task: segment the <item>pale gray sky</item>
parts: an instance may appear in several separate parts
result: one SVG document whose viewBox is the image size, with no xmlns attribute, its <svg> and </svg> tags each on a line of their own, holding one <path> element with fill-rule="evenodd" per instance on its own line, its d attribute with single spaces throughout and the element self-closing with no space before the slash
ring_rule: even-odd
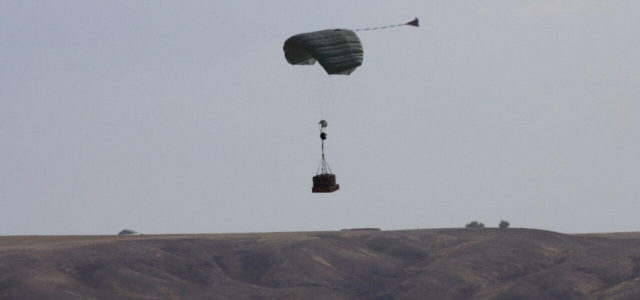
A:
<svg viewBox="0 0 640 300">
<path fill-rule="evenodd" d="M 519 227 L 531 227 L 566 232 L 640 231 L 640 120 L 640 1 L 557 0 L 553 1 L 361 1 L 0 1 L 0 234 L 113 234 L 124 228 L 153 233 L 330 230 L 351 227 L 380 227 L 384 229 L 459 227 L 474 219 L 495 227 L 502 218 Z M 282 44 L 292 34 L 330 28 L 357 28 L 400 23 L 419 16 L 422 26 L 359 33 L 365 50 L 364 64 L 350 76 L 327 76 L 320 66 L 290 66 L 283 57 Z M 318 166 L 320 146 L 316 124 L 322 117 L 329 121 L 328 159 L 342 189 L 334 194 L 310 194 L 311 180 Z"/>
</svg>

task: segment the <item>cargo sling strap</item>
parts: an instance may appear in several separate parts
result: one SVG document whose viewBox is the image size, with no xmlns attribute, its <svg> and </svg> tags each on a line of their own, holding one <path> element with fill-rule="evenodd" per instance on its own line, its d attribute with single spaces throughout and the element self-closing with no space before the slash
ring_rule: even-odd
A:
<svg viewBox="0 0 640 300">
<path fill-rule="evenodd" d="M 324 142 L 327 138 L 327 134 L 324 132 L 324 128 L 321 128 L 320 139 L 321 137 L 322 142 L 321 146 L 322 152 L 322 156 L 320 165 L 317 170 L 316 175 L 321 174 L 331 174 L 332 172 L 325 158 L 324 147 Z"/>
</svg>

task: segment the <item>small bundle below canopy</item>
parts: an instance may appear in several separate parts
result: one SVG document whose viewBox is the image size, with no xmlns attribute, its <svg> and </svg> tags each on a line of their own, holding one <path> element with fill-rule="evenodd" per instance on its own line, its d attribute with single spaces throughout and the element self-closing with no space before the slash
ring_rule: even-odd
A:
<svg viewBox="0 0 640 300">
<path fill-rule="evenodd" d="M 333 174 L 320 174 L 313 177 L 313 184 L 312 193 L 330 193 L 339 190 L 339 184 L 336 183 L 336 176 Z"/>
<path fill-rule="evenodd" d="M 321 120 L 318 124 L 320 127 L 320 136 L 322 143 L 322 154 L 321 163 L 313 179 L 313 184 L 312 193 L 330 193 L 339 190 L 339 186 L 336 182 L 336 176 L 332 172 L 325 158 L 324 149 L 324 142 L 327 138 L 327 135 L 325 131 L 327 124 L 326 120 Z"/>
</svg>

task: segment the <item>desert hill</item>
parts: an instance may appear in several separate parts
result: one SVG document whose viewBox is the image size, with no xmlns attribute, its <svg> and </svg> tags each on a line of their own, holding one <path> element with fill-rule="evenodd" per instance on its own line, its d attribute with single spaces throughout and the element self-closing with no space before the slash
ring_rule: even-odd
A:
<svg viewBox="0 0 640 300">
<path fill-rule="evenodd" d="M 379 299 L 640 299 L 640 234 L 567 235 L 546 231 L 526 229 L 435 229 L 429 230 L 314 232 L 187 235 L 101 236 L 0 236 L 0 299 Z"/>
</svg>

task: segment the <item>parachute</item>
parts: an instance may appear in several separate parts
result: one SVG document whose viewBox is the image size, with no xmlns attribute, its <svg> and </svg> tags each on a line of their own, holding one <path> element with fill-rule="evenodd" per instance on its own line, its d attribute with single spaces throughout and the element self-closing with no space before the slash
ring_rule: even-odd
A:
<svg viewBox="0 0 640 300">
<path fill-rule="evenodd" d="M 377 27 L 350 30 L 346 29 L 330 29 L 298 34 L 291 36 L 284 42 L 283 49 L 287 62 L 292 65 L 312 65 L 318 62 L 329 75 L 349 75 L 363 63 L 363 48 L 360 40 L 354 31 L 366 31 L 384 29 L 402 26 L 419 26 L 419 21 L 417 17 L 415 19 L 406 23 Z M 339 190 L 340 186 L 336 182 L 336 176 L 332 172 L 325 158 L 325 141 L 327 137 L 326 131 L 327 123 L 324 119 L 318 123 L 320 130 L 322 157 L 320 166 L 313 179 L 312 193 L 330 193 Z"/>
<path fill-rule="evenodd" d="M 313 65 L 317 60 L 329 75 L 337 74 L 348 75 L 363 63 L 363 49 L 359 38 L 353 31 L 346 29 L 331 29 L 307 33 L 303 33 L 292 36 L 285 41 L 283 48 L 286 60 L 293 65 Z"/>
<path fill-rule="evenodd" d="M 356 29 L 352 30 L 346 29 L 330 29 L 306 33 L 302 33 L 292 36 L 285 41 L 283 48 L 286 60 L 292 65 L 313 65 L 317 60 L 329 75 L 340 74 L 345 75 L 349 75 L 358 67 L 362 65 L 363 59 L 363 48 L 360 40 L 354 31 L 364 31 L 384 29 L 402 26 L 410 26 L 419 27 L 419 20 L 416 16 L 415 20 L 400 24 L 377 27 Z"/>
</svg>

